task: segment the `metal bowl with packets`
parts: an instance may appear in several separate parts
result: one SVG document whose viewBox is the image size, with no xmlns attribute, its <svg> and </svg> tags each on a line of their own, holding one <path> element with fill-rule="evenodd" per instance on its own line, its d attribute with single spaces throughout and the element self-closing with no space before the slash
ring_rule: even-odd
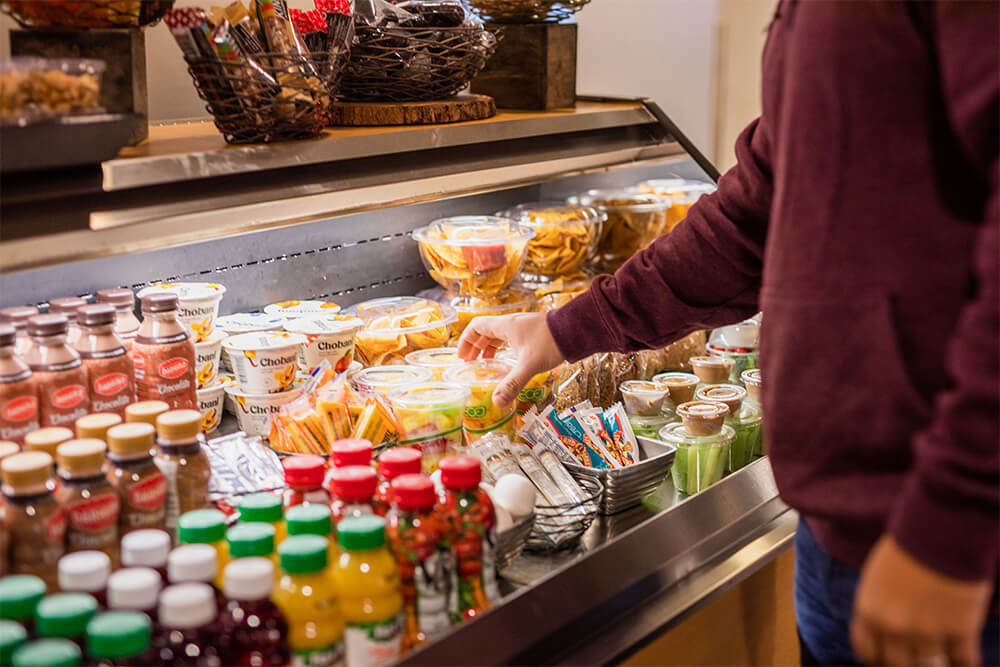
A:
<svg viewBox="0 0 1000 667">
<path fill-rule="evenodd" d="M 636 440 L 639 446 L 640 458 L 638 462 L 626 467 L 605 470 L 569 463 L 565 465 L 576 477 L 589 477 L 600 481 L 605 489 L 598 508 L 598 513 L 602 515 L 611 515 L 628 510 L 641 504 L 643 497 L 652 492 L 661 484 L 668 473 L 675 456 L 676 448 L 672 445 L 656 439 L 638 436 Z"/>
</svg>

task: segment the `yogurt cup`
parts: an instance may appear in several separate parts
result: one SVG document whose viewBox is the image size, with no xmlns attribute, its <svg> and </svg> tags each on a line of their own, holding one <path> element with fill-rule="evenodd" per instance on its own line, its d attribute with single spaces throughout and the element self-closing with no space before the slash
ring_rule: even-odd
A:
<svg viewBox="0 0 1000 667">
<path fill-rule="evenodd" d="M 221 300 L 226 290 L 222 284 L 213 283 L 180 282 L 178 283 L 160 283 L 149 286 L 138 293 L 138 298 L 158 292 L 169 292 L 177 295 L 179 304 L 178 319 L 188 332 L 194 342 L 200 342 L 206 340 L 213 334 Z"/>
<path fill-rule="evenodd" d="M 668 394 L 667 388 L 650 381 L 633 380 L 624 382 L 619 387 L 625 404 L 626 412 L 630 415 L 651 416 L 660 414 L 664 401 Z"/>
<path fill-rule="evenodd" d="M 279 393 L 289 390 L 294 382 L 298 368 L 299 349 L 307 342 L 306 337 L 281 331 L 243 334 L 226 338 L 222 344 L 229 356 L 240 391 L 253 395 Z"/>
<path fill-rule="evenodd" d="M 301 396 L 301 391 L 295 388 L 279 393 L 252 394 L 241 391 L 234 387 L 225 387 L 225 393 L 232 401 L 239 428 L 249 436 L 260 436 L 265 437 L 269 434 L 271 418 L 278 414 L 282 405 L 286 404 Z"/>
<path fill-rule="evenodd" d="M 337 315 L 342 308 L 335 302 L 315 300 L 286 300 L 265 306 L 264 310 L 265 314 L 285 319 L 306 318 L 325 318 Z"/>
<path fill-rule="evenodd" d="M 223 405 L 225 392 L 223 383 L 216 382 L 216 383 L 203 389 L 197 390 L 197 398 L 202 417 L 202 432 L 207 433 L 215 431 L 220 426 L 223 410 Z"/>
<path fill-rule="evenodd" d="M 221 332 L 217 331 L 206 340 L 195 343 L 195 352 L 197 387 L 200 390 L 215 384 L 218 380 L 222 345 L 224 336 Z"/>
<path fill-rule="evenodd" d="M 218 317 L 216 323 L 216 328 L 227 335 L 235 335 L 267 331 L 276 331 L 282 328 L 284 321 L 282 317 L 259 312 L 247 312 Z"/>
<path fill-rule="evenodd" d="M 328 362 L 331 368 L 338 374 L 346 371 L 353 361 L 355 338 L 363 323 L 359 318 L 337 315 L 329 319 L 314 317 L 287 320 L 284 325 L 285 331 L 304 336 L 308 342 L 299 349 L 299 363 L 303 370 L 310 372 L 324 360 Z"/>
<path fill-rule="evenodd" d="M 224 388 L 229 388 L 238 389 L 235 378 L 230 375 L 220 375 L 218 378 L 218 382 L 223 385 Z M 223 404 L 225 410 L 235 415 L 237 409 L 236 405 L 231 396 L 225 392 Z"/>
</svg>

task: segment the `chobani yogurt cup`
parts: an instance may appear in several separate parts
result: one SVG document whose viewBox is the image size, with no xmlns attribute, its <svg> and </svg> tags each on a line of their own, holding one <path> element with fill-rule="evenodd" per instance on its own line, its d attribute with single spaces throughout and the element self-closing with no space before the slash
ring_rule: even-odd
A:
<svg viewBox="0 0 1000 667">
<path fill-rule="evenodd" d="M 233 401 L 233 408 L 240 429 L 250 436 L 260 436 L 265 437 L 269 434 L 271 418 L 279 413 L 281 406 L 290 402 L 301 395 L 301 391 L 295 388 L 279 393 L 259 394 L 247 393 L 228 385 L 225 389 L 227 397 Z"/>
<path fill-rule="evenodd" d="M 200 390 L 216 383 L 218 378 L 222 344 L 224 337 L 221 332 L 216 331 L 206 340 L 195 343 L 195 351 L 197 387 Z"/>
<path fill-rule="evenodd" d="M 227 335 L 237 335 L 245 333 L 251 333 L 269 331 L 276 331 L 281 329 L 284 321 L 282 317 L 259 312 L 247 313 L 238 313 L 219 317 L 216 321 L 216 328 Z"/>
<path fill-rule="evenodd" d="M 220 375 L 218 378 L 218 382 L 223 385 L 224 388 L 230 388 L 238 389 L 235 378 L 230 375 Z M 236 413 L 236 405 L 230 394 L 226 393 L 225 392 L 223 405 L 225 410 L 235 415 Z"/>
<path fill-rule="evenodd" d="M 264 313 L 270 315 L 287 319 L 291 319 L 307 317 L 312 318 L 318 317 L 323 318 L 334 316 L 340 312 L 341 308 L 338 304 L 329 301 L 311 300 L 289 300 L 270 304 L 264 308 Z"/>
<path fill-rule="evenodd" d="M 283 392 L 290 388 L 295 380 L 298 364 L 299 348 L 308 341 L 303 336 L 282 331 L 244 334 L 228 337 L 223 342 L 223 348 L 227 351 L 240 391 L 250 394 L 266 394 Z"/>
<path fill-rule="evenodd" d="M 221 421 L 223 411 L 224 387 L 222 383 L 216 382 L 216 383 L 203 389 L 197 390 L 197 398 L 202 417 L 202 432 L 209 433 L 217 429 Z"/>
<path fill-rule="evenodd" d="M 335 315 L 330 320 L 317 317 L 299 318 L 286 321 L 284 327 L 285 331 L 304 336 L 308 342 L 300 348 L 299 359 L 301 367 L 307 371 L 312 371 L 325 359 L 336 373 L 345 372 L 353 361 L 355 336 L 364 323 L 357 317 Z"/>
<path fill-rule="evenodd" d="M 138 293 L 140 299 L 146 295 L 162 291 L 174 293 L 178 296 L 179 305 L 178 318 L 196 343 L 209 338 L 214 331 L 220 303 L 226 288 L 221 284 L 213 283 L 179 282 L 180 283 L 160 283 L 149 286 Z"/>
</svg>

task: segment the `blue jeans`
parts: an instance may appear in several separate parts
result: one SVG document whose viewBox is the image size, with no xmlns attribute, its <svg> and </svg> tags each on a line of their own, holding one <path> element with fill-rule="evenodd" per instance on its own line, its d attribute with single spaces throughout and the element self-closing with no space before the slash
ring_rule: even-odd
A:
<svg viewBox="0 0 1000 667">
<path fill-rule="evenodd" d="M 850 621 L 859 572 L 841 563 L 828 554 L 814 537 L 805 521 L 800 520 L 795 540 L 796 556 L 795 579 L 795 607 L 803 664 L 834 665 L 860 665 L 852 650 L 849 633 Z M 1000 665 L 1000 616 L 991 611 L 983 634 L 982 657 L 984 665 Z"/>
</svg>

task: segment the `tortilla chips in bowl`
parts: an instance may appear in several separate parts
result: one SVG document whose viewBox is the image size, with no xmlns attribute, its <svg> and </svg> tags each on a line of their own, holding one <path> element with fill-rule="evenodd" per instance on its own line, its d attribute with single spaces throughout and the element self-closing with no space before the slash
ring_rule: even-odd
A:
<svg viewBox="0 0 1000 667">
<path fill-rule="evenodd" d="M 359 317 L 364 323 L 355 340 L 355 356 L 366 366 L 374 366 L 405 363 L 405 355 L 416 350 L 446 346 L 450 337 L 450 324 L 456 320 L 456 312 L 451 306 L 420 298 L 403 296 L 375 299 L 359 303 L 345 310 L 345 314 Z"/>
<path fill-rule="evenodd" d="M 499 214 L 535 230 L 536 236 L 528 244 L 527 255 L 520 279 L 527 281 L 546 281 L 577 272 L 594 254 L 607 214 L 593 207 L 567 204 L 559 202 L 537 202 L 519 205 Z"/>
</svg>

